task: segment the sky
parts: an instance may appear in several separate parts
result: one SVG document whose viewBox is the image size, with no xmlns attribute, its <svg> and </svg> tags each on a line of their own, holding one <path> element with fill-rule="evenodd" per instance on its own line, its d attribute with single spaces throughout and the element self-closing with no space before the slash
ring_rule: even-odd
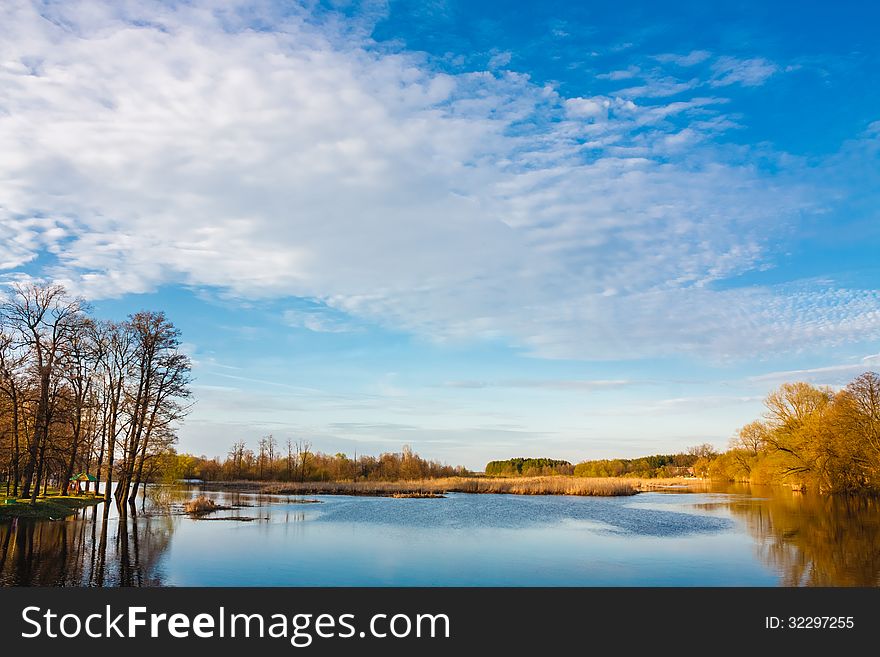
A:
<svg viewBox="0 0 880 657">
<path fill-rule="evenodd" d="M 234 441 L 306 439 L 324 453 L 375 454 L 408 445 L 424 456 L 481 470 L 488 459 L 534 456 L 579 460 L 675 452 L 706 441 L 724 449 L 738 428 L 761 415 L 764 396 L 785 380 L 837 386 L 880 364 L 880 48 L 876 35 L 880 6 L 863 2 L 491 2 L 477 1 L 321 2 L 5 2 L 0 5 L 0 283 L 31 279 L 58 281 L 91 301 L 97 317 L 120 318 L 142 309 L 163 309 L 179 328 L 193 364 L 195 406 L 180 429 L 179 451 L 222 457 Z"/>
</svg>

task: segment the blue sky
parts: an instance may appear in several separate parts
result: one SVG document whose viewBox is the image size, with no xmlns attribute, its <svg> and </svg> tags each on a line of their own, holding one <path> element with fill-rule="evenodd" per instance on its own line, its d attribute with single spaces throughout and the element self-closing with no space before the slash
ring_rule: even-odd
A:
<svg viewBox="0 0 880 657">
<path fill-rule="evenodd" d="M 761 414 L 761 398 L 782 381 L 798 379 L 838 386 L 865 369 L 880 369 L 880 103 L 878 9 L 866 2 L 799 3 L 504 2 L 194 3 L 7 2 L 0 11 L 0 275 L 6 281 L 29 277 L 58 280 L 91 300 L 99 316 L 121 317 L 142 308 L 163 308 L 180 328 L 195 365 L 196 406 L 180 431 L 180 450 L 219 456 L 237 439 L 304 437 L 324 452 L 375 453 L 409 445 L 426 456 L 479 468 L 489 459 L 525 455 L 578 459 L 675 451 L 707 440 L 723 448 L 738 427 Z"/>
</svg>

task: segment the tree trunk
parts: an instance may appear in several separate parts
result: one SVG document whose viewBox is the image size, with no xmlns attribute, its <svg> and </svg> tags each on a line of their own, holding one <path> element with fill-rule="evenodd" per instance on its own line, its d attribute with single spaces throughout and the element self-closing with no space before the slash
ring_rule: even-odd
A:
<svg viewBox="0 0 880 657">
<path fill-rule="evenodd" d="M 98 458 L 96 463 L 95 474 L 96 479 L 95 486 L 95 492 L 98 493 L 101 481 L 103 463 L 106 440 L 105 432 L 102 429 L 101 441 Z"/>
<path fill-rule="evenodd" d="M 22 489 L 22 497 L 29 498 L 37 459 L 37 438 L 34 434 L 29 441 L 27 452 L 28 459 L 25 465 L 24 478 Z"/>
<path fill-rule="evenodd" d="M 161 384 L 157 392 L 155 402 L 151 410 L 149 422 L 147 425 L 143 438 L 138 459 L 138 463 L 131 495 L 133 500 L 136 500 L 137 493 L 142 480 L 143 470 L 147 451 L 150 439 L 153 433 L 158 412 L 162 399 L 163 386 Z"/>
<path fill-rule="evenodd" d="M 136 500 L 137 494 L 141 484 L 141 478 L 142 478 L 146 449 L 146 442 L 142 448 L 139 456 L 138 463 L 134 477 L 133 485 L 130 493 L 131 497 L 132 503 Z"/>
<path fill-rule="evenodd" d="M 64 488 L 68 483 L 73 475 L 75 466 L 81 430 L 81 416 L 78 411 L 76 420 L 74 424 L 73 437 L 73 444 L 71 452 L 71 456 L 66 469 L 65 474 L 60 483 L 62 490 L 62 495 L 65 491 Z"/>
<path fill-rule="evenodd" d="M 39 448 L 35 474 L 31 492 L 30 505 L 35 506 L 43 476 L 45 461 L 45 453 L 46 441 L 41 439 Z"/>
<path fill-rule="evenodd" d="M 34 451 L 38 451 L 39 456 L 36 465 L 36 480 L 31 491 L 30 504 L 34 507 L 38 495 L 40 482 L 43 472 L 45 451 L 49 430 L 49 390 L 51 365 L 45 365 L 40 368 L 40 396 L 37 411 L 35 431 L 35 440 Z"/>
<path fill-rule="evenodd" d="M 17 395 L 13 387 L 12 395 L 13 413 L 13 458 L 12 463 L 13 475 L 13 497 L 18 497 L 20 475 L 19 468 L 20 453 L 19 432 L 19 415 Z"/>
<path fill-rule="evenodd" d="M 109 507 L 111 496 L 113 476 L 113 462 L 114 460 L 113 453 L 115 446 L 112 434 L 109 439 L 107 468 L 104 499 L 105 512 Z"/>
<path fill-rule="evenodd" d="M 114 384 L 111 377 L 111 385 L 115 387 L 112 393 L 109 421 L 109 426 L 107 430 L 107 471 L 105 489 L 105 503 L 104 501 L 105 514 L 109 512 L 109 508 L 112 492 L 113 469 L 115 454 L 116 430 L 118 419 L 119 408 L 121 400 L 122 390 L 122 381 L 120 376 L 120 380 Z"/>
<path fill-rule="evenodd" d="M 121 507 L 127 502 L 130 494 L 129 487 L 132 481 L 148 402 L 148 394 L 151 381 L 151 373 L 147 368 L 146 374 L 142 374 L 134 404 L 134 411 L 128 438 L 125 445 L 124 458 L 120 480 L 117 485 L 116 492 L 117 505 Z M 151 361 L 147 361 L 146 368 L 151 367 Z"/>
</svg>

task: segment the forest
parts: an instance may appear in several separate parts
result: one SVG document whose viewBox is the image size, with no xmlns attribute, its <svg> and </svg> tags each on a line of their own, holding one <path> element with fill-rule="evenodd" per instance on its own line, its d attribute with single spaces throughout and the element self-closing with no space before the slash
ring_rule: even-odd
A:
<svg viewBox="0 0 880 657">
<path fill-rule="evenodd" d="M 717 455 L 715 450 L 709 443 L 690 448 L 684 453 L 648 456 L 631 459 L 611 459 L 585 460 L 573 466 L 569 461 L 544 458 L 517 458 L 491 461 L 486 465 L 485 472 L 486 476 L 521 477 L 560 475 L 595 478 L 611 477 L 662 478 L 687 476 L 695 474 L 693 467 L 701 457 L 713 457 Z"/>
<path fill-rule="evenodd" d="M 175 428 L 188 409 L 191 360 L 181 349 L 180 332 L 162 311 L 140 311 L 119 322 L 92 318 L 87 302 L 71 295 L 61 286 L 16 282 L 0 308 L 0 481 L 11 498 L 29 498 L 31 505 L 51 488 L 63 493 L 74 474 L 92 475 L 95 490 L 105 482 L 105 502 L 111 501 L 111 490 L 122 512 L 126 502 L 133 501 L 140 487 L 151 478 L 176 441 Z"/>
<path fill-rule="evenodd" d="M 535 476 L 558 475 L 572 475 L 573 467 L 570 462 L 563 460 L 557 460 L 546 458 L 511 458 L 513 459 L 490 461 L 485 468 L 485 475 L 490 476 Z"/>
<path fill-rule="evenodd" d="M 578 463 L 574 469 L 574 475 L 582 477 L 621 477 L 658 478 L 688 476 L 694 474 L 693 467 L 701 454 L 711 454 L 715 452 L 709 445 L 703 445 L 695 448 L 691 448 L 685 453 L 646 456 L 632 459 L 611 459 L 589 460 Z"/>
</svg>

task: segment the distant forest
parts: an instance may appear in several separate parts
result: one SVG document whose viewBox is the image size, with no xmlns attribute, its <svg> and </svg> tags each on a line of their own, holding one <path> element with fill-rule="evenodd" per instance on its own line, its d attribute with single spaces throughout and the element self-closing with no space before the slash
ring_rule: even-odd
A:
<svg viewBox="0 0 880 657">
<path fill-rule="evenodd" d="M 656 478 L 688 476 L 694 474 L 693 466 L 703 453 L 713 453 L 711 446 L 699 446 L 684 453 L 646 456 L 633 459 L 591 460 L 578 463 L 574 469 L 575 476 L 588 477 L 621 477 Z"/>
<path fill-rule="evenodd" d="M 693 466 L 701 457 L 715 456 L 715 451 L 711 445 L 705 444 L 695 447 L 689 448 L 686 453 L 647 456 L 631 459 L 608 459 L 583 461 L 574 466 L 568 461 L 545 458 L 516 458 L 492 461 L 487 464 L 485 471 L 487 476 L 528 476 L 571 475 L 579 477 L 628 477 L 649 478 L 686 476 L 694 474 Z"/>
<path fill-rule="evenodd" d="M 201 457 L 185 454 L 167 454 L 163 470 L 167 480 L 188 479 L 200 479 L 206 481 L 272 481 L 295 482 L 336 481 L 394 481 L 441 478 L 455 476 L 469 476 L 474 474 L 462 467 L 456 467 L 417 456 L 407 445 L 398 453 L 384 453 L 378 456 L 358 455 L 351 457 L 341 453 L 330 455 L 314 450 L 310 441 L 289 439 L 280 444 L 271 434 L 259 440 L 256 450 L 250 449 L 244 441 L 238 441 L 232 446 L 224 459 Z"/>
<path fill-rule="evenodd" d="M 570 462 L 563 460 L 557 460 L 546 458 L 510 458 L 512 459 L 491 461 L 485 466 L 485 475 L 490 476 L 540 476 L 557 474 L 562 475 L 572 475 L 574 468 Z"/>
</svg>

